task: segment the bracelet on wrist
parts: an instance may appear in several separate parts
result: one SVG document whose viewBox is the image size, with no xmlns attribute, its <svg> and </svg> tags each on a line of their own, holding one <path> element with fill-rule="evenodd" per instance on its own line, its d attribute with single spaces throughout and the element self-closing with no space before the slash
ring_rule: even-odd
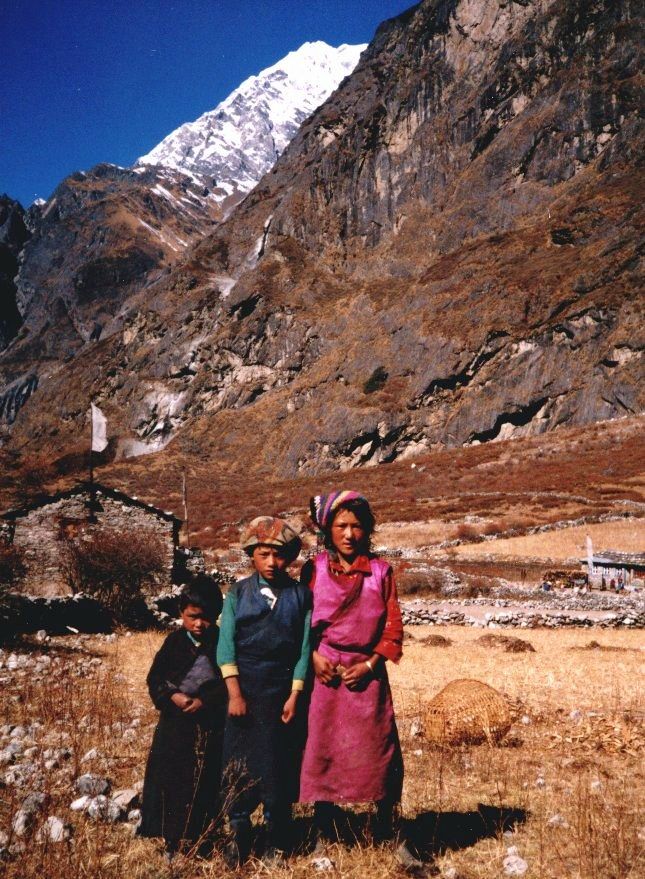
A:
<svg viewBox="0 0 645 879">
<path fill-rule="evenodd" d="M 366 661 L 365 659 L 365 663 L 368 667 L 370 671 L 370 672 L 374 673 L 374 668 L 371 659 L 367 659 Z"/>
</svg>

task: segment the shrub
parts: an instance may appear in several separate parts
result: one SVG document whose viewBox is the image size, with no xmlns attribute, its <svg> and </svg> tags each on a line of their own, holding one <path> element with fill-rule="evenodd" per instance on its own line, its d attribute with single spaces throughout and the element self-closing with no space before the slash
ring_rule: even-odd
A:
<svg viewBox="0 0 645 879">
<path fill-rule="evenodd" d="M 386 384 L 388 377 L 388 373 L 383 366 L 378 366 L 373 372 L 365 381 L 363 385 L 363 391 L 366 395 L 381 390 Z"/>
<path fill-rule="evenodd" d="M 460 523 L 457 528 L 457 536 L 460 540 L 467 541 L 476 541 L 480 540 L 480 534 L 478 530 L 474 525 L 467 523 Z"/>
<path fill-rule="evenodd" d="M 138 625 L 144 622 L 148 616 L 142 590 L 145 584 L 152 584 L 165 569 L 165 553 L 163 543 L 157 538 L 147 532 L 133 533 L 110 529 L 96 529 L 85 533 L 74 539 L 67 540 L 61 554 L 63 571 L 67 583 L 73 593 L 83 592 L 97 598 L 110 612 L 115 622 L 131 625 Z"/>
<path fill-rule="evenodd" d="M 24 562 L 24 553 L 21 548 L 13 544 L 9 544 L 0 539 L 0 590 L 13 587 L 26 575 L 26 568 Z"/>
</svg>

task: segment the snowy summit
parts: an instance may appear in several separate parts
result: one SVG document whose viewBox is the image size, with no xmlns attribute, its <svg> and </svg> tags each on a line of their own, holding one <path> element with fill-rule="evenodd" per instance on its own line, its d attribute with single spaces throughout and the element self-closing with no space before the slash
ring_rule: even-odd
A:
<svg viewBox="0 0 645 879">
<path fill-rule="evenodd" d="M 366 45 L 344 45 L 334 48 L 321 41 L 306 43 L 274 65 L 247 79 L 213 110 L 204 114 L 195 121 L 180 126 L 151 151 L 137 160 L 136 165 L 160 165 L 200 178 L 206 178 L 220 200 L 250 191 L 275 162 L 305 119 L 324 102 L 344 78 L 353 71 Z"/>
</svg>

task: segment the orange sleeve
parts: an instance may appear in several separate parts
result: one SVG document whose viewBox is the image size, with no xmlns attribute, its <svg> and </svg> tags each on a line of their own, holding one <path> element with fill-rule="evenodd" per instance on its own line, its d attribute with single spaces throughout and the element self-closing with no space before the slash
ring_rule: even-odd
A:
<svg viewBox="0 0 645 879">
<path fill-rule="evenodd" d="M 386 603 L 386 621 L 380 641 L 374 648 L 374 652 L 396 663 L 400 661 L 402 655 L 403 625 L 394 576 L 390 567 L 384 582 L 384 596 Z"/>
</svg>

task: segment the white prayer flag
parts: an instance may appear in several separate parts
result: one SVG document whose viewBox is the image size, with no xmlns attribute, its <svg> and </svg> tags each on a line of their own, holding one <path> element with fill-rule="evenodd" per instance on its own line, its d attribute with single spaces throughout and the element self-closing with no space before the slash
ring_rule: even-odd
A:
<svg viewBox="0 0 645 879">
<path fill-rule="evenodd" d="M 100 452 L 104 450 L 108 445 L 107 434 L 107 419 L 103 413 L 93 402 L 91 405 L 92 435 L 91 451 Z"/>
</svg>

